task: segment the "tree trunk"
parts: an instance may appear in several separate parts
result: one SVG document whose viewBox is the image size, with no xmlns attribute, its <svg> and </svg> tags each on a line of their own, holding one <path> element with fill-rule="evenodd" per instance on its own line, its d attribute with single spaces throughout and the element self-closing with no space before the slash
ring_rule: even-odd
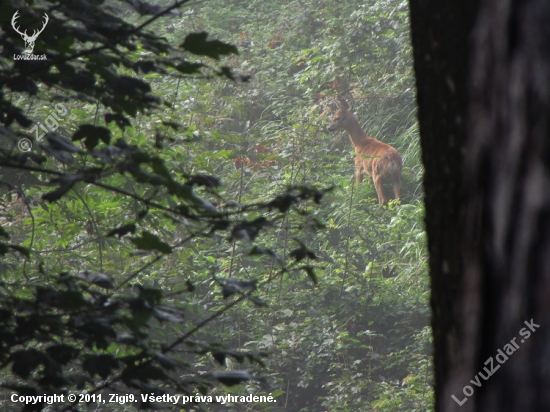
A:
<svg viewBox="0 0 550 412">
<path fill-rule="evenodd" d="M 453 2 L 436 0 L 410 0 L 410 6 L 414 62 L 417 84 L 418 113 L 423 161 L 425 169 L 424 183 L 426 215 L 432 294 L 432 322 L 435 350 L 434 357 L 436 401 L 436 410 L 442 410 L 446 400 L 451 400 L 450 395 L 442 396 L 452 368 L 458 366 L 456 351 L 459 344 L 459 324 L 460 304 L 458 294 L 462 272 L 460 251 L 458 247 L 460 237 L 459 214 L 461 205 L 459 201 L 462 166 L 462 154 L 466 138 L 467 95 L 467 76 L 470 65 L 470 38 L 477 9 L 478 0 L 457 0 Z"/>
<path fill-rule="evenodd" d="M 476 393 L 469 410 L 492 411 L 550 411 L 550 309 L 550 46 L 550 3 L 546 0 L 490 0 L 485 2 L 478 21 L 475 38 L 472 97 L 470 108 L 470 137 L 466 151 L 471 155 L 465 163 L 464 218 L 465 284 L 463 323 L 468 324 L 462 342 L 473 343 L 464 354 L 464 366 L 452 389 L 459 391 L 479 371 L 487 359 L 495 357 L 514 338 L 518 344 L 517 353 L 512 350 L 500 367 Z"/>
<path fill-rule="evenodd" d="M 471 29 L 477 6 L 467 7 L 459 0 L 454 7 L 430 0 L 411 0 L 411 17 L 418 91 L 420 129 L 426 175 L 425 179 L 427 226 L 431 261 L 433 322 L 435 346 L 436 410 L 469 412 L 550 411 L 550 289 L 550 27 L 550 2 L 546 0 L 485 0 L 480 9 L 472 44 L 463 43 Z M 467 127 L 455 125 L 454 119 L 463 118 L 466 106 L 469 114 Z M 455 93 L 442 90 L 446 76 L 450 76 Z M 434 54 L 434 48 L 440 51 L 431 66 L 425 62 L 426 55 Z M 465 14 L 451 15 L 452 7 L 465 10 Z M 450 8 L 445 14 L 437 9 Z M 468 60 L 473 63 L 468 72 Z M 456 184 L 462 180 L 462 189 Z"/>
</svg>

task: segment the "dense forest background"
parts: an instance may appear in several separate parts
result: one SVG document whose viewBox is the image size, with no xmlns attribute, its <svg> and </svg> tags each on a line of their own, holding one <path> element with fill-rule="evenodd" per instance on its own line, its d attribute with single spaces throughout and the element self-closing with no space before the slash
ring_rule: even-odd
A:
<svg viewBox="0 0 550 412">
<path fill-rule="evenodd" d="M 11 235 L 0 266 L 4 296 L 15 296 L 12 310 L 17 310 L 17 299 L 45 298 L 36 291 L 67 286 L 61 273 L 88 282 L 91 296 L 102 294 L 93 288 L 116 288 L 114 294 L 135 293 L 155 308 L 148 312 L 130 305 L 133 332 L 143 327 L 158 346 L 184 337 L 177 346 L 155 357 L 160 367 L 185 380 L 191 393 L 225 394 L 272 393 L 277 403 L 196 406 L 205 410 L 342 411 L 424 411 L 433 409 L 428 280 L 421 183 L 422 173 L 417 125 L 407 1 L 211 1 L 185 4 L 178 14 L 163 16 L 144 28 L 174 45 L 185 43 L 190 33 L 208 32 L 210 37 L 236 46 L 239 54 L 222 53 L 220 77 L 207 72 L 194 76 L 175 71 L 134 71 L 121 64 L 118 74 L 136 77 L 150 84 L 152 94 L 165 103 L 153 109 L 135 110 L 131 124 L 104 121 L 109 106 L 101 98 L 72 99 L 60 83 L 31 93 L 23 87 L 8 87 L 3 96 L 35 122 L 45 121 L 59 103 L 66 107 L 55 133 L 71 138 L 83 151 L 100 150 L 119 138 L 162 161 L 162 167 L 152 161 L 150 175 L 131 172 L 135 182 L 116 172 L 101 176 L 114 191 L 82 179 L 53 194 L 48 174 L 39 172 L 41 168 L 65 173 L 74 165 L 36 140 L 29 127 L 9 125 L 19 140 L 26 134 L 33 144 L 33 153 L 47 155 L 39 167 L 28 167 L 25 174 L 3 167 L 1 235 Z M 347 97 L 366 133 L 398 148 L 404 160 L 402 201 L 379 208 L 370 178 L 360 185 L 354 184 L 353 149 L 346 135 L 326 132 L 338 96 Z M 41 354 L 49 342 L 34 336 L 25 342 L 3 342 L 3 402 L 9 410 L 19 408 L 7 401 L 13 390 L 47 390 L 42 376 L 49 371 Z M 169 212 L 178 207 L 172 192 L 165 194 L 152 174 L 181 176 L 201 187 L 187 200 L 210 213 L 224 205 L 237 205 L 228 215 L 240 219 L 225 237 L 209 227 Z M 135 352 L 118 335 L 102 344 L 92 343 L 82 350 L 90 360 L 109 361 L 104 369 L 83 365 L 88 375 L 79 389 L 114 388 L 108 381 Z M 245 383 L 233 386 L 209 386 L 202 381 L 206 373 L 245 370 L 266 380 L 242 379 Z M 130 24 L 138 25 L 148 18 L 146 10 L 114 2 L 112 12 Z M 292 213 L 285 203 L 273 203 L 288 187 L 302 201 L 326 188 L 320 205 L 294 201 Z M 172 383 L 159 374 L 150 378 L 163 382 L 155 387 L 124 382 L 138 393 L 167 389 Z M 139 47 L 123 57 L 133 63 L 157 54 L 150 48 Z M 255 289 L 254 279 L 262 284 L 255 296 L 227 309 L 227 301 Z M 35 45 L 35 55 L 48 48 L 48 32 L 56 30 L 51 21 Z M 111 137 L 91 137 L 82 124 L 106 127 Z M 11 160 L 22 153 L 16 139 L 1 149 Z M 224 184 L 201 184 L 197 176 L 214 176 Z M 13 11 L 6 6 L 2 28 L 7 32 Z M 76 165 L 91 165 L 89 153 L 79 153 Z M 267 222 L 261 219 L 273 209 L 281 213 Z M 287 270 L 286 261 L 297 263 L 299 271 Z M 217 60 L 202 56 L 200 61 L 213 66 Z M 270 204 L 268 210 L 240 206 Z M 35 367 L 23 367 L 33 353 Z M 148 2 L 165 8 L 170 2 Z M 71 370 L 74 356 L 63 367 Z M 11 63 L 4 54 L 3 67 Z"/>
</svg>

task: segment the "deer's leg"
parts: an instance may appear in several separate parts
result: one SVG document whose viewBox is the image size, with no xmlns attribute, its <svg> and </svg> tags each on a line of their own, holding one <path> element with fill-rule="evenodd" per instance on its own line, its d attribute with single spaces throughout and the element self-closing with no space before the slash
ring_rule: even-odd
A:
<svg viewBox="0 0 550 412">
<path fill-rule="evenodd" d="M 362 178 L 363 166 L 362 160 L 360 157 L 356 156 L 354 160 L 355 165 L 355 169 L 356 181 L 358 184 L 362 182 Z"/>
<path fill-rule="evenodd" d="M 381 205 L 385 203 L 385 200 L 383 191 L 382 180 L 380 176 L 375 176 L 377 177 L 373 177 L 374 186 L 378 196 L 379 204 Z"/>
<path fill-rule="evenodd" d="M 362 168 L 361 166 L 357 166 L 356 169 L 356 181 L 358 184 L 362 182 Z"/>
<path fill-rule="evenodd" d="M 395 199 L 400 199 L 400 180 L 393 182 L 393 192 L 394 190 Z"/>
</svg>

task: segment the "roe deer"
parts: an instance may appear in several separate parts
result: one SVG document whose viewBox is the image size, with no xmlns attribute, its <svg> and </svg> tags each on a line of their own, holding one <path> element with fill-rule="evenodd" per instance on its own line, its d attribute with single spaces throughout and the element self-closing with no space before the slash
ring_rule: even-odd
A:
<svg viewBox="0 0 550 412">
<path fill-rule="evenodd" d="M 349 109 L 348 103 L 343 99 L 338 99 L 337 104 L 339 109 L 336 113 L 332 122 L 328 125 L 327 129 L 331 131 L 342 130 L 346 130 L 354 147 L 356 153 L 355 162 L 357 183 L 361 183 L 363 171 L 372 177 L 378 197 L 379 204 L 384 204 L 385 201 L 382 184 L 385 182 L 392 183 L 396 200 L 400 198 L 400 188 L 402 165 L 402 159 L 400 154 L 395 148 L 376 139 L 368 137 L 361 127 L 355 116 Z"/>
</svg>

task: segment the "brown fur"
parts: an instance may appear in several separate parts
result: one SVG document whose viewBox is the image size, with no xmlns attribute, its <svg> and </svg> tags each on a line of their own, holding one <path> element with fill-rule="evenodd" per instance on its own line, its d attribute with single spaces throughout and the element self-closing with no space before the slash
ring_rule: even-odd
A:
<svg viewBox="0 0 550 412">
<path fill-rule="evenodd" d="M 329 131 L 342 130 L 346 130 L 348 133 L 357 155 L 355 158 L 356 176 L 357 183 L 361 183 L 363 171 L 372 177 L 376 191 L 378 196 L 379 204 L 383 204 L 386 202 L 383 191 L 382 184 L 386 182 L 393 185 L 394 194 L 396 199 L 400 199 L 400 189 L 402 165 L 402 159 L 400 154 L 395 148 L 376 139 L 368 137 L 362 129 L 354 114 L 349 110 L 349 106 L 345 100 L 341 99 L 338 103 L 339 110 L 336 113 L 331 124 L 327 127 Z"/>
</svg>

